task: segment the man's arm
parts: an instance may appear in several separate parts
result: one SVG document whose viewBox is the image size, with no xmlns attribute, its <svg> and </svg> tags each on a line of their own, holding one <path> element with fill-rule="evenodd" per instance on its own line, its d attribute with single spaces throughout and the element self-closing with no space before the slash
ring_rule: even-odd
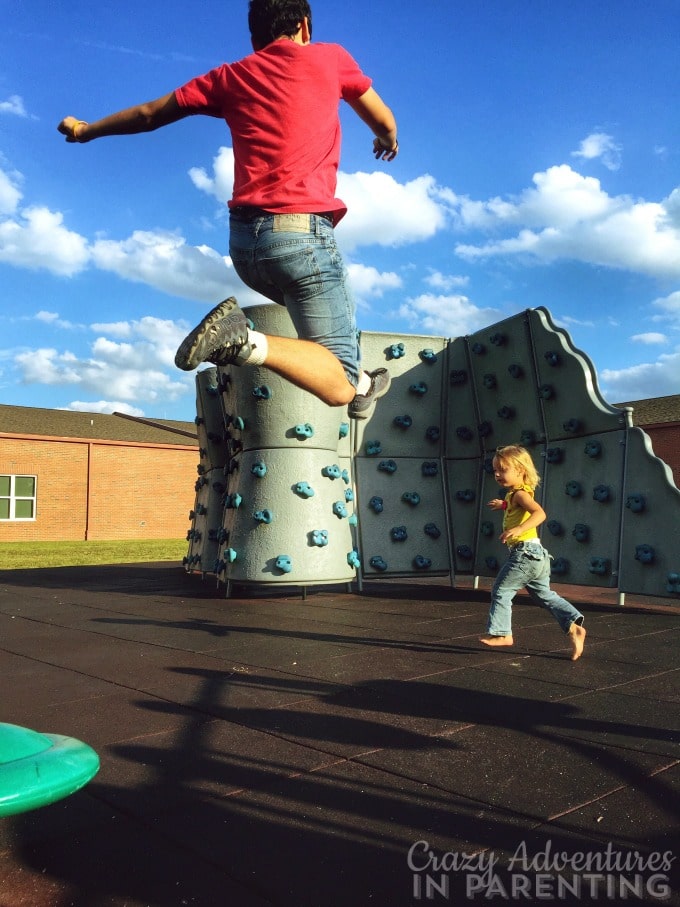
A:
<svg viewBox="0 0 680 907">
<path fill-rule="evenodd" d="M 151 131 L 167 125 L 187 116 L 191 112 L 178 104 L 174 91 L 155 100 L 131 107 L 105 117 L 92 123 L 88 123 L 71 116 L 64 118 L 58 126 L 58 131 L 66 136 L 66 142 L 84 143 L 100 137 L 115 135 L 125 135 Z"/>
<path fill-rule="evenodd" d="M 349 102 L 350 106 L 369 127 L 376 137 L 373 150 L 376 158 L 390 161 L 394 159 L 398 153 L 397 130 L 396 120 L 392 112 L 373 88 L 369 88 L 366 92 L 357 99 Z"/>
</svg>

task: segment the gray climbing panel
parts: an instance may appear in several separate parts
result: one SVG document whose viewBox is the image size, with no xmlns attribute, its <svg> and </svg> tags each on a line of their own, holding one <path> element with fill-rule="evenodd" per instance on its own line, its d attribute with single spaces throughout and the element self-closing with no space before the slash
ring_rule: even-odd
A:
<svg viewBox="0 0 680 907">
<path fill-rule="evenodd" d="M 223 582 L 311 584 L 352 580 L 359 565 L 363 577 L 471 574 L 494 577 L 508 553 L 498 540 L 502 519 L 486 505 L 504 493 L 493 481 L 492 458 L 497 446 L 518 443 L 530 449 L 542 480 L 536 495 L 549 517 L 539 530 L 543 543 L 553 556 L 553 581 L 664 596 L 680 596 L 680 492 L 673 484 L 670 470 L 654 456 L 648 436 L 631 426 L 631 415 L 609 405 L 601 395 L 593 365 L 543 308 L 526 311 L 466 337 L 451 338 L 365 332 L 360 336 L 364 369 L 389 367 L 393 384 L 369 420 L 350 423 L 345 410 L 329 407 L 262 368 L 208 370 L 197 377 L 197 420 L 201 459 L 189 557 L 196 558 L 202 545 L 220 545 L 213 569 Z M 247 310 L 264 333 L 295 336 L 286 311 L 271 304 Z M 221 488 L 222 519 L 215 530 L 215 500 Z M 198 560 L 204 572 L 214 550 L 210 546 Z"/>
</svg>

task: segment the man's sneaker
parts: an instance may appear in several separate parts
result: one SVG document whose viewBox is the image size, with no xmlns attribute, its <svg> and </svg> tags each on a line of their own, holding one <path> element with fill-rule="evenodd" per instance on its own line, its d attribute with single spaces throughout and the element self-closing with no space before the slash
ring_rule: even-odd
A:
<svg viewBox="0 0 680 907">
<path fill-rule="evenodd" d="M 357 394 L 349 404 L 348 411 L 350 418 L 359 419 L 368 419 L 373 413 L 377 400 L 385 395 L 389 389 L 391 382 L 391 377 L 387 369 L 382 368 L 367 373 L 371 379 L 371 387 L 366 395 Z"/>
<path fill-rule="evenodd" d="M 240 359 L 244 362 L 250 352 L 248 341 L 248 322 L 235 298 L 230 297 L 213 308 L 183 341 L 177 351 L 174 362 L 178 368 L 187 371 L 194 370 L 201 362 L 211 362 L 217 365 L 227 365 Z"/>
</svg>

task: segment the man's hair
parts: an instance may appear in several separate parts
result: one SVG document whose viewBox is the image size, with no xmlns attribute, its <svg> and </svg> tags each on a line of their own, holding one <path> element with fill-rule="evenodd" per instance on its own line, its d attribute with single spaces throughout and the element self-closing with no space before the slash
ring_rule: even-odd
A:
<svg viewBox="0 0 680 907">
<path fill-rule="evenodd" d="M 298 31 L 303 19 L 307 17 L 311 36 L 311 30 L 312 18 L 311 9 L 307 0 L 250 0 L 248 16 L 248 22 L 251 35 L 254 45 L 262 49 L 282 35 L 293 37 Z"/>
</svg>

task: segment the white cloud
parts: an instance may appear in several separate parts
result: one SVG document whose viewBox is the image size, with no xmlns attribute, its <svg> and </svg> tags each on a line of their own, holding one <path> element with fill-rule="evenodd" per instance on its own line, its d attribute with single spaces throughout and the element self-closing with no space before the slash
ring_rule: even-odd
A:
<svg viewBox="0 0 680 907">
<path fill-rule="evenodd" d="M 425 283 L 434 289 L 447 291 L 453 289 L 469 285 L 469 276 L 447 275 L 435 270 L 431 269 L 429 275 L 423 279 Z"/>
<path fill-rule="evenodd" d="M 664 334 L 656 332 L 648 332 L 639 334 L 632 335 L 630 339 L 635 342 L 641 343 L 645 345 L 658 345 L 667 343 L 667 338 Z"/>
<path fill-rule="evenodd" d="M 655 309 L 659 310 L 661 314 L 653 316 L 652 321 L 659 322 L 661 321 L 670 323 L 675 329 L 680 330 L 680 290 L 671 293 L 669 296 L 655 299 L 652 304 Z"/>
<path fill-rule="evenodd" d="M 32 269 L 46 269 L 57 275 L 70 276 L 83 269 L 87 263 L 89 256 L 86 239 L 64 227 L 62 214 L 51 211 L 43 207 L 31 207 L 23 210 L 17 219 L 10 219 L 0 222 L 0 261 L 14 266 Z"/>
<path fill-rule="evenodd" d="M 172 295 L 207 302 L 212 302 L 243 289 L 231 266 L 230 261 L 208 246 L 190 246 L 182 236 L 176 233 L 137 230 L 126 240 L 97 240 L 92 246 L 92 261 L 101 270 L 112 272 L 125 279 L 143 283 Z"/>
<path fill-rule="evenodd" d="M 22 180 L 21 174 L 15 171 L 10 173 L 0 169 L 0 215 L 13 215 L 17 209 L 22 196 L 22 192 L 19 188 L 19 184 Z"/>
<path fill-rule="evenodd" d="M 601 132 L 595 132 L 586 137 L 581 143 L 577 151 L 572 152 L 572 156 L 587 160 L 600 159 L 606 168 L 613 171 L 618 170 L 621 164 L 621 155 L 622 147 L 615 142 L 612 136 Z"/>
<path fill-rule="evenodd" d="M 118 333 L 127 335 L 129 341 L 121 342 L 102 335 L 100 324 L 92 327 L 100 333 L 92 343 L 89 357 L 79 357 L 69 351 L 60 352 L 53 348 L 24 350 L 13 357 L 22 383 L 55 386 L 77 386 L 80 392 L 122 401 L 129 407 L 133 403 L 156 403 L 176 400 L 187 392 L 192 376 L 176 380 L 168 375 L 166 369 L 171 369 L 173 375 L 177 375 L 174 365 L 174 354 L 185 332 L 187 326 L 158 318 L 146 317 L 127 323 L 117 323 L 111 327 Z M 114 408 L 121 409 L 121 404 L 116 403 Z"/>
<path fill-rule="evenodd" d="M 213 177 L 208 176 L 207 172 L 202 168 L 191 168 L 189 172 L 190 179 L 199 190 L 213 196 L 226 206 L 233 194 L 234 174 L 234 158 L 233 149 L 222 146 L 213 160 Z"/>
<path fill-rule="evenodd" d="M 61 318 L 58 313 L 41 310 L 36 313 L 32 316 L 21 316 L 21 320 L 34 320 L 52 327 L 57 327 L 62 329 L 71 330 L 82 326 Z"/>
<path fill-rule="evenodd" d="M 151 368 L 147 356 L 149 348 L 137 348 L 135 355 L 125 350 L 126 356 L 115 358 L 113 347 L 105 345 L 95 348 L 96 356 L 86 359 L 79 359 L 70 352 L 59 352 L 51 347 L 18 353 L 14 359 L 22 383 L 52 386 L 77 386 L 81 392 L 120 398 L 125 401 L 152 403 L 175 400 L 186 393 L 188 387 L 185 383 L 172 380 L 169 376 L 158 368 Z"/>
<path fill-rule="evenodd" d="M 99 401 L 73 401 L 64 409 L 68 411 L 81 412 L 87 412 L 101 414 L 110 414 L 118 412 L 137 417 L 141 417 L 145 415 L 143 410 L 120 401 L 111 401 L 101 400 Z"/>
<path fill-rule="evenodd" d="M 382 297 L 385 291 L 400 288 L 403 284 L 402 279 L 395 272 L 379 272 L 376 268 L 357 263 L 350 263 L 347 267 L 351 286 L 358 298 L 365 299 L 369 297 Z"/>
<path fill-rule="evenodd" d="M 517 227 L 515 236 L 490 241 L 483 245 L 459 244 L 455 251 L 463 258 L 478 260 L 495 256 L 528 256 L 545 263 L 568 259 L 646 274 L 658 278 L 680 278 L 680 229 L 675 223 L 680 205 L 680 193 L 677 189 L 662 203 L 635 201 L 627 196 L 610 197 L 601 187 L 599 180 L 581 176 L 565 164 L 534 175 L 535 188 L 528 189 L 512 202 L 471 202 L 467 199 L 455 199 L 460 226 L 488 231 Z"/>
<path fill-rule="evenodd" d="M 409 299 L 399 308 L 399 315 L 407 320 L 413 329 L 437 336 L 454 337 L 470 334 L 485 326 L 493 323 L 499 319 L 500 312 L 492 308 L 480 308 L 474 305 L 466 295 L 445 295 L 423 294 Z"/>
<path fill-rule="evenodd" d="M 28 116 L 22 97 L 18 95 L 13 95 L 4 101 L 0 101 L 0 114 L 9 114 L 18 116 L 24 118 Z"/>
<path fill-rule="evenodd" d="M 352 174 L 340 173 L 338 179 L 338 195 L 348 207 L 348 213 L 338 226 L 337 235 L 339 245 L 347 252 L 364 245 L 398 246 L 410 243 L 421 242 L 432 237 L 445 224 L 446 210 L 438 201 L 436 181 L 429 175 L 424 175 L 404 184 L 398 183 L 391 175 L 381 172 L 365 173 L 360 172 Z"/>
<path fill-rule="evenodd" d="M 621 402 L 678 394 L 678 375 L 680 375 L 680 351 L 660 356 L 656 362 L 641 364 L 620 370 L 603 369 L 600 374 L 600 382 L 605 398 L 615 402 Z"/>
<path fill-rule="evenodd" d="M 132 325 L 128 322 L 113 322 L 111 323 L 95 323 L 90 326 L 92 330 L 98 333 L 109 334 L 121 338 L 126 338 L 132 335 Z"/>
</svg>

